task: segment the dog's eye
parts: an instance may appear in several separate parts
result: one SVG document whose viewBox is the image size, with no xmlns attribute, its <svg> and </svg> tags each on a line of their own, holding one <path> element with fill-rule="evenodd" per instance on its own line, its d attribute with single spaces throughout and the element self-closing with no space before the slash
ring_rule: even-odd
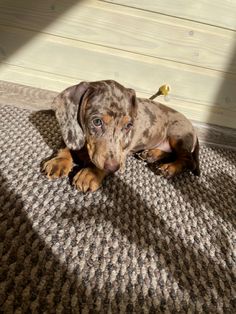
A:
<svg viewBox="0 0 236 314">
<path fill-rule="evenodd" d="M 130 122 L 125 126 L 125 130 L 128 131 L 133 127 L 133 123 L 131 122 Z"/>
<path fill-rule="evenodd" d="M 103 121 L 101 119 L 97 118 L 96 118 L 92 120 L 94 126 L 97 127 L 101 127 L 103 125 Z"/>
</svg>

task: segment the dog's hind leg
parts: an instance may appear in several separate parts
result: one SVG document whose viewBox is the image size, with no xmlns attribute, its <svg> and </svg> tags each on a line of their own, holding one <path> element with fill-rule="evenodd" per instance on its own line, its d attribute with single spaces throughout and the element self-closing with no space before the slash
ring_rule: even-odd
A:
<svg viewBox="0 0 236 314">
<path fill-rule="evenodd" d="M 192 169 L 192 173 L 197 176 L 200 176 L 199 158 L 199 142 L 197 138 L 197 141 L 196 146 L 192 154 L 192 158 L 193 158 L 195 165 L 194 169 Z"/>
<path fill-rule="evenodd" d="M 195 175 L 199 175 L 200 173 L 199 168 L 198 157 L 198 153 L 197 151 L 192 153 L 190 147 L 193 145 L 189 145 L 190 140 L 189 136 L 185 136 L 187 137 L 179 138 L 169 138 L 169 142 L 173 152 L 174 152 L 176 156 L 176 160 L 174 162 L 163 164 L 159 167 L 160 169 L 166 177 L 172 177 L 186 170 L 188 170 L 192 171 Z"/>
</svg>

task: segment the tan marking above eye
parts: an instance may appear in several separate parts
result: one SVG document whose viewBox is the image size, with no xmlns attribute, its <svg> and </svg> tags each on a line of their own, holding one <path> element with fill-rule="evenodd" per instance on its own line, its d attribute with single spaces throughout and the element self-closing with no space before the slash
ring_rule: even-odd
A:
<svg viewBox="0 0 236 314">
<path fill-rule="evenodd" d="M 111 122 L 112 118 L 113 117 L 109 115 L 107 114 L 102 116 L 102 120 L 103 120 L 105 124 L 109 124 Z"/>
<path fill-rule="evenodd" d="M 130 121 L 130 117 L 128 116 L 124 116 L 121 121 L 121 127 L 126 126 Z"/>
</svg>

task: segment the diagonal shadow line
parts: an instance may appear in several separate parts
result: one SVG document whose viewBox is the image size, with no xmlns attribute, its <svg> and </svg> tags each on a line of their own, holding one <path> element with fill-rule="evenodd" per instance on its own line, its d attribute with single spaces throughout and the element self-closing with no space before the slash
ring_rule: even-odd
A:
<svg viewBox="0 0 236 314">
<path fill-rule="evenodd" d="M 118 178 L 115 180 L 114 190 L 120 191 L 118 195 L 114 194 L 114 198 L 111 202 L 115 204 L 118 198 L 124 196 L 128 192 L 136 202 L 136 206 L 132 203 L 126 203 L 123 208 L 119 207 L 115 211 L 113 206 L 106 205 L 106 207 L 98 209 L 99 214 L 112 224 L 114 229 L 116 229 L 132 243 L 134 243 L 139 247 L 148 251 L 151 246 L 155 252 L 164 263 L 159 262 L 156 266 L 159 271 L 165 268 L 175 279 L 178 283 L 179 287 L 188 291 L 192 302 L 197 302 L 197 299 L 201 305 L 205 303 L 204 298 L 207 294 L 209 298 L 212 298 L 212 302 L 218 303 L 214 296 L 209 290 L 214 289 L 217 293 L 217 297 L 224 298 L 226 293 L 218 281 L 214 281 L 215 273 L 214 265 L 217 264 L 215 260 L 200 250 L 197 252 L 193 245 L 187 245 L 183 240 L 181 234 L 174 234 L 171 229 L 166 224 L 165 220 L 155 214 L 155 209 L 146 205 L 141 196 L 135 192 L 132 188 L 123 182 Z M 63 217 L 69 219 L 73 225 L 72 217 L 76 219 L 76 223 L 79 223 L 94 216 L 94 206 L 84 208 L 88 214 L 85 219 L 83 213 L 77 211 L 77 209 L 66 208 Z M 218 235 L 216 240 L 221 252 L 223 258 L 227 260 L 231 252 L 224 248 L 230 248 L 227 236 L 219 225 Z M 220 279 L 229 294 L 230 289 L 230 283 L 227 278 L 233 278 L 233 274 L 230 263 L 226 268 L 219 266 L 221 269 Z M 215 190 L 214 183 L 210 188 L 201 185 L 203 183 L 197 183 L 192 186 L 207 190 L 210 192 Z M 216 198 L 213 209 L 218 216 L 221 209 Z M 163 311 L 167 305 L 164 297 L 160 302 L 160 307 Z M 180 189 L 185 199 L 190 200 L 188 192 Z M 161 235 L 157 239 L 152 232 L 158 228 Z M 222 182 L 229 179 L 228 175 L 224 178 L 221 174 L 220 179 Z M 198 202 L 204 203 L 207 199 L 199 197 Z M 108 180 L 107 185 L 114 184 L 111 180 Z M 183 304 L 183 310 L 187 310 L 188 306 Z M 132 288 L 130 288 L 130 298 L 132 298 Z M 175 292 L 172 290 L 172 297 L 175 298 Z M 99 217 L 95 217 L 95 221 L 99 221 Z M 197 206 L 194 201 L 191 206 Z M 196 215 L 202 215 L 197 210 Z M 147 228 L 139 228 L 142 226 L 147 226 Z M 200 240 L 196 238 L 195 243 Z M 235 203 L 235 198 L 231 201 Z M 164 285 L 160 280 L 160 285 Z M 108 190 L 104 189 L 105 194 Z M 107 197 L 111 198 L 110 193 Z M 118 295 L 119 303 L 121 301 Z M 230 217 L 234 215 L 230 213 Z M 116 218 L 119 214 L 119 219 Z M 176 182 L 177 187 L 179 183 Z"/>
</svg>

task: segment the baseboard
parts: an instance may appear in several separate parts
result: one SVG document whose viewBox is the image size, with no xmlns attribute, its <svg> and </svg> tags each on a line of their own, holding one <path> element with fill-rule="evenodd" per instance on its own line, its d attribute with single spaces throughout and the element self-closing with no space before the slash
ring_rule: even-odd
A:
<svg viewBox="0 0 236 314">
<path fill-rule="evenodd" d="M 51 108 L 51 104 L 53 99 L 58 93 L 54 91 L 45 90 L 18 84 L 2 81 L 0 81 L 0 104 L 5 105 L 10 105 L 18 107 L 37 111 L 40 110 L 47 110 Z M 218 146 L 226 148 L 236 149 L 236 129 L 229 128 L 200 122 L 196 121 L 192 121 L 195 128 L 197 129 L 199 140 L 202 143 Z"/>
<path fill-rule="evenodd" d="M 202 123 L 197 121 L 192 121 L 193 124 L 197 131 L 199 139 L 199 141 L 205 143 L 209 145 L 219 146 L 224 148 L 228 148 L 236 150 L 236 129 L 229 128 L 206 123 Z"/>
<path fill-rule="evenodd" d="M 39 110 L 47 110 L 51 108 L 51 104 L 53 99 L 58 93 L 54 91 L 45 90 L 24 85 L 17 84 L 0 80 L 0 104 L 16 106 L 17 107 L 27 109 L 38 111 Z"/>
</svg>

